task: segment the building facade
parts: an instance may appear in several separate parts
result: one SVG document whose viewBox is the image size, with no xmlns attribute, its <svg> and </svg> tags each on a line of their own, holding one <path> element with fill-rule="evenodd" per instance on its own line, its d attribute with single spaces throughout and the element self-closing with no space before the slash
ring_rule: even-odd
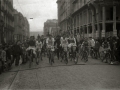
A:
<svg viewBox="0 0 120 90">
<path fill-rule="evenodd" d="M 25 37 L 26 39 L 30 37 L 30 26 L 28 21 L 26 17 L 24 17 L 25 23 Z"/>
<path fill-rule="evenodd" d="M 58 29 L 59 31 L 58 26 L 58 20 L 54 19 L 51 19 L 47 20 L 44 24 L 44 34 L 46 37 L 49 33 L 50 34 L 54 36 L 57 36 L 59 33 Z"/>
<path fill-rule="evenodd" d="M 58 7 L 58 24 L 60 28 L 63 33 L 66 32 L 72 33 L 74 34 L 78 34 L 82 37 L 91 37 L 95 38 L 102 37 L 117 36 L 119 34 L 120 28 L 120 15 L 119 11 L 120 5 L 120 1 L 118 0 L 59 0 L 57 1 Z"/>
<path fill-rule="evenodd" d="M 5 35 L 2 37 L 0 37 L 0 44 L 4 38 L 4 42 L 7 43 L 14 41 L 13 40 L 12 35 L 13 37 L 14 25 L 14 17 L 13 4 L 13 0 L 0 0 L 0 22 L 3 22 L 5 24 L 2 26 L 0 26 L 0 36 Z"/>
<path fill-rule="evenodd" d="M 14 10 L 14 18 L 15 22 L 14 26 L 15 28 L 13 37 L 14 39 L 14 41 L 21 40 L 19 41 L 23 41 L 28 38 L 29 38 L 30 33 L 29 28 L 29 23 L 27 19 L 28 18 L 26 18 L 21 14 L 23 13 L 21 13 L 16 10 Z"/>
</svg>

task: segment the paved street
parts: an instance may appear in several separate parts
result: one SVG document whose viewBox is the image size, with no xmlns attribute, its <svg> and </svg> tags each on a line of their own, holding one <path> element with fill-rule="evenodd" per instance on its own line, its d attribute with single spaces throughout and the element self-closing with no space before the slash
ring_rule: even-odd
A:
<svg viewBox="0 0 120 90">
<path fill-rule="evenodd" d="M 0 90 L 15 90 L 20 89 L 29 90 L 27 89 L 36 90 L 44 90 L 48 89 L 53 90 L 92 90 L 120 90 L 120 66 L 118 65 L 108 65 L 103 63 L 99 60 L 95 60 L 91 59 L 86 63 L 83 62 L 79 60 L 79 61 L 78 65 L 74 65 L 72 61 L 71 62 L 70 60 L 68 65 L 65 65 L 63 61 L 62 64 L 59 59 L 58 61 L 56 57 L 55 60 L 55 62 L 52 67 L 50 65 L 47 58 L 43 58 L 43 61 L 40 61 L 40 64 L 37 66 L 34 61 L 31 69 L 28 68 L 28 64 L 24 65 L 21 65 L 17 67 L 13 66 L 11 71 L 4 73 L 1 75 L 0 76 Z"/>
</svg>

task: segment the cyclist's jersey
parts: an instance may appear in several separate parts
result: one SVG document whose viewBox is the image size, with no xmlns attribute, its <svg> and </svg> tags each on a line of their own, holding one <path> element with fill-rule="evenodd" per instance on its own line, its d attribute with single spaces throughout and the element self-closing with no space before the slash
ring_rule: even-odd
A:
<svg viewBox="0 0 120 90">
<path fill-rule="evenodd" d="M 68 39 L 66 37 L 65 39 L 61 38 L 61 45 L 68 45 Z"/>
<path fill-rule="evenodd" d="M 54 38 L 49 39 L 51 38 L 47 38 L 46 40 L 46 44 L 50 46 L 53 46 L 54 44 L 54 40 L 55 42 Z"/>
<path fill-rule="evenodd" d="M 42 42 L 40 41 L 41 42 L 37 41 L 36 44 L 36 48 L 42 48 Z"/>
<path fill-rule="evenodd" d="M 69 44 L 72 44 L 70 43 L 74 44 L 73 43 L 76 44 L 76 39 L 74 38 L 69 38 Z"/>
</svg>

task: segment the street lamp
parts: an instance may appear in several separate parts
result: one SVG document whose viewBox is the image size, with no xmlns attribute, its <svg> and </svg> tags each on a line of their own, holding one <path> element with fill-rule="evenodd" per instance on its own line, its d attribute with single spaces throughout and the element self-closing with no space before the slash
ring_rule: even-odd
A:
<svg viewBox="0 0 120 90">
<path fill-rule="evenodd" d="M 33 19 L 34 18 L 29 18 L 29 21 L 32 21 Z"/>
</svg>

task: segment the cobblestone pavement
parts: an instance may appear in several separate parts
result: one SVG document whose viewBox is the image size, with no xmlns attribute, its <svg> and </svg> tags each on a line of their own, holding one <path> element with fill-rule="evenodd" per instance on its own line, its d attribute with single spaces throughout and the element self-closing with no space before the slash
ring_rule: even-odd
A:
<svg viewBox="0 0 120 90">
<path fill-rule="evenodd" d="M 15 90 L 20 89 L 29 90 L 27 89 L 36 90 L 47 90 L 45 89 L 54 90 L 95 90 L 120 90 L 120 66 L 118 65 L 108 65 L 104 63 L 103 64 L 100 60 L 96 60 L 89 58 L 89 62 L 85 63 L 80 60 L 79 59 L 78 65 L 74 65 L 74 62 L 71 61 L 70 60 L 68 65 L 65 65 L 63 61 L 62 64 L 59 59 L 58 61 L 56 57 L 55 60 L 55 62 L 52 67 L 48 62 L 48 59 L 44 57 L 42 62 L 41 60 L 39 65 L 34 64 L 36 63 L 34 61 L 31 69 L 28 68 L 28 64 L 17 66 L 19 67 L 12 66 L 12 70 L 1 75 L 0 76 L 0 90 Z"/>
</svg>

